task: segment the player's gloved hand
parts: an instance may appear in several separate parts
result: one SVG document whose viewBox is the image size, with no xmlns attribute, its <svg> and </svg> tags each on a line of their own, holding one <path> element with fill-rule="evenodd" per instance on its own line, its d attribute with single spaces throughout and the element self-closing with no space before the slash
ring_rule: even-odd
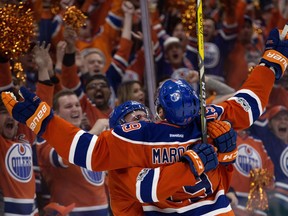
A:
<svg viewBox="0 0 288 216">
<path fill-rule="evenodd" d="M 2 100 L 8 111 L 13 118 L 18 121 L 22 123 L 27 125 L 33 132 L 39 136 L 44 132 L 48 123 L 53 116 L 53 110 L 49 107 L 47 103 L 41 101 L 39 97 L 35 94 L 28 91 L 25 87 L 21 87 L 20 92 L 24 100 L 25 101 L 18 102 L 15 97 L 13 93 L 9 92 L 2 92 L 1 94 Z"/>
<path fill-rule="evenodd" d="M 280 35 L 282 31 L 277 30 L 279 29 L 274 28 L 270 33 L 266 42 L 265 49 L 265 51 L 260 61 L 260 65 L 264 65 L 268 67 L 274 71 L 276 80 L 280 79 L 284 73 L 287 67 L 288 59 L 287 61 L 288 53 L 288 41 L 286 36 L 284 40 L 280 40 Z"/>
<path fill-rule="evenodd" d="M 236 147 L 237 134 L 231 126 L 229 122 L 214 120 L 215 121 L 208 122 L 207 125 L 207 131 L 209 136 L 213 139 L 215 147 L 218 149 L 218 157 L 219 163 L 223 164 L 227 164 L 234 163 L 236 159 L 238 152 L 237 145 Z"/>
<path fill-rule="evenodd" d="M 183 162 L 188 162 L 190 166 L 190 168 L 195 177 L 199 177 L 203 172 L 206 172 L 211 170 L 217 167 L 218 163 L 217 155 L 213 146 L 209 144 L 202 143 L 200 144 L 194 144 L 190 146 L 188 151 L 184 152 L 184 153 L 180 159 Z"/>
</svg>

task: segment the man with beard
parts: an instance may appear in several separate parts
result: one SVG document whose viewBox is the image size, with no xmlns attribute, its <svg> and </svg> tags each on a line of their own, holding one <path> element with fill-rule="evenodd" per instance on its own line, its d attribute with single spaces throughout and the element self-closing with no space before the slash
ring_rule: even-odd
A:
<svg viewBox="0 0 288 216">
<path fill-rule="evenodd" d="M 106 77 L 102 74 L 98 74 L 94 75 L 90 78 L 87 81 L 85 90 L 88 98 L 105 117 L 108 118 L 112 110 L 109 103 L 110 98 L 112 94 L 110 86 L 108 81 Z"/>
</svg>

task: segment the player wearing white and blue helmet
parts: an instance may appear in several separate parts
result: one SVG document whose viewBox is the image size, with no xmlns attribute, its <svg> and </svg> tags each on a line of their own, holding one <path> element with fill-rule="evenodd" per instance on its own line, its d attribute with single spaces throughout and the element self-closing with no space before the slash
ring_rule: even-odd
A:
<svg viewBox="0 0 288 216">
<path fill-rule="evenodd" d="M 133 121 L 140 121 L 138 120 L 150 121 L 149 111 L 145 105 L 136 101 L 132 101 L 130 100 L 128 101 L 123 103 L 116 107 L 110 115 L 109 120 L 109 127 L 112 128 L 116 127 L 118 125 Z M 132 116 L 127 116 L 129 114 Z"/>
</svg>

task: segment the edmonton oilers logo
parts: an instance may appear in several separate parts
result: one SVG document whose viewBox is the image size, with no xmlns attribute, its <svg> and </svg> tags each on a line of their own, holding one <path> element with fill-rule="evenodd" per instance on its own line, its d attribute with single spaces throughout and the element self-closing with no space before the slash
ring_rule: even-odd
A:
<svg viewBox="0 0 288 216">
<path fill-rule="evenodd" d="M 32 154 L 32 150 L 29 144 L 25 143 L 14 143 L 8 150 L 6 156 L 5 161 L 8 172 L 15 180 L 25 183 L 30 181 L 32 176 L 33 169 Z"/>
<path fill-rule="evenodd" d="M 176 102 L 180 99 L 180 95 L 179 92 L 176 92 L 170 95 L 171 101 Z"/>
<path fill-rule="evenodd" d="M 262 163 L 261 158 L 257 151 L 252 147 L 246 144 L 242 144 L 238 146 L 238 155 L 236 161 L 235 166 L 239 173 L 240 173 L 245 176 L 249 177 L 250 175 L 250 170 L 253 169 L 258 168 L 262 168 Z"/>
<path fill-rule="evenodd" d="M 81 170 L 86 180 L 93 185 L 98 186 L 103 185 L 105 177 L 105 172 L 103 171 L 99 172 L 91 171 L 87 169 L 81 167 Z"/>
<path fill-rule="evenodd" d="M 209 42 L 205 42 L 204 48 L 205 52 L 204 64 L 206 68 L 212 68 L 216 66 L 219 62 L 220 56 L 220 51 L 218 47 L 213 43 Z"/>
<path fill-rule="evenodd" d="M 284 174 L 288 177 L 288 147 L 286 147 L 282 153 L 280 159 L 280 165 L 282 170 Z"/>
</svg>

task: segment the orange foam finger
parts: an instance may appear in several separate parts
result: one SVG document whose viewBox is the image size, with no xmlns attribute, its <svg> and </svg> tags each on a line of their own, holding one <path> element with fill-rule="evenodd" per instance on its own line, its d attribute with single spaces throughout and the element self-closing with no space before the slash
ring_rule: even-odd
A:
<svg viewBox="0 0 288 216">
<path fill-rule="evenodd" d="M 2 100 L 7 110 L 12 117 L 12 111 L 15 105 L 18 101 L 15 98 L 12 93 L 8 92 L 2 92 L 1 95 Z"/>
</svg>

